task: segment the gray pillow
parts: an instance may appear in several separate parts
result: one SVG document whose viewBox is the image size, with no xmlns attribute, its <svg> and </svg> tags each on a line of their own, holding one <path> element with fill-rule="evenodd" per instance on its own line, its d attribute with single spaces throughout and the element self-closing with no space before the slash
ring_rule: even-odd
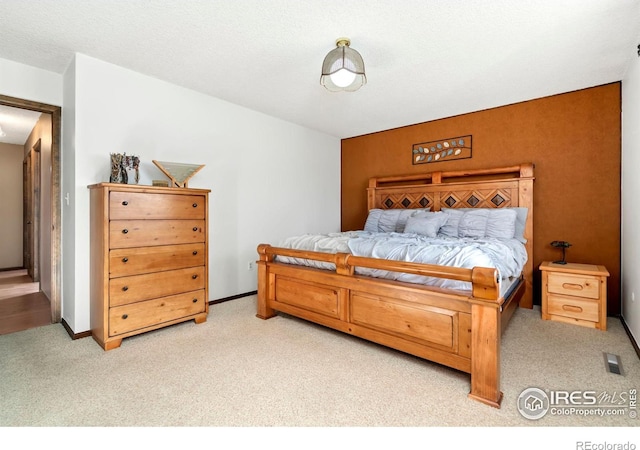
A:
<svg viewBox="0 0 640 450">
<path fill-rule="evenodd" d="M 398 209 L 393 209 L 391 210 L 383 210 L 380 215 L 378 226 L 379 231 L 386 232 L 397 232 L 397 225 L 400 219 L 400 216 L 402 211 Z"/>
<path fill-rule="evenodd" d="M 387 210 L 379 209 L 374 209 L 370 210 L 364 227 L 364 231 L 377 232 L 396 232 L 401 233 L 403 232 L 408 218 L 418 212 L 428 212 L 429 208 L 423 209 L 391 209 Z"/>
<path fill-rule="evenodd" d="M 443 213 L 447 214 L 447 219 L 443 226 L 440 229 L 440 234 L 450 237 L 458 238 L 458 230 L 460 219 L 465 212 L 457 209 L 443 208 L 442 211 Z"/>
<path fill-rule="evenodd" d="M 524 207 L 513 207 L 508 209 L 516 210 L 516 220 L 515 227 L 514 238 L 526 245 L 527 241 L 524 237 L 525 228 L 528 212 L 528 208 Z"/>
<path fill-rule="evenodd" d="M 510 239 L 514 238 L 517 214 L 514 209 L 503 208 L 501 209 L 488 209 L 489 214 L 486 226 L 485 237 L 487 238 Z"/>
<path fill-rule="evenodd" d="M 516 211 L 516 216 L 515 229 L 513 238 L 514 238 L 526 245 L 527 241 L 524 237 L 524 233 L 528 212 L 528 208 L 524 207 L 506 207 L 495 209 L 491 208 L 490 211 L 512 210 Z M 440 233 L 452 237 L 457 237 L 457 224 L 454 220 L 449 222 L 441 229 Z M 450 208 L 442 208 L 442 211 L 447 213 L 453 210 L 459 219 L 462 213 L 469 211 L 476 210 L 475 208 L 458 208 L 454 209 Z"/>
<path fill-rule="evenodd" d="M 460 219 L 458 227 L 458 237 L 481 238 L 485 237 L 489 215 L 489 209 L 476 209 L 474 210 L 465 211 Z"/>
<path fill-rule="evenodd" d="M 382 210 L 380 209 L 371 209 L 368 214 L 364 227 L 364 231 L 377 232 L 378 230 L 378 226 L 379 220 Z"/>
<path fill-rule="evenodd" d="M 410 217 L 407 221 L 404 232 L 407 233 L 413 233 L 423 235 L 428 237 L 435 238 L 442 225 L 447 221 L 448 216 L 442 212 L 431 212 L 427 213 L 423 213 Z"/>
</svg>

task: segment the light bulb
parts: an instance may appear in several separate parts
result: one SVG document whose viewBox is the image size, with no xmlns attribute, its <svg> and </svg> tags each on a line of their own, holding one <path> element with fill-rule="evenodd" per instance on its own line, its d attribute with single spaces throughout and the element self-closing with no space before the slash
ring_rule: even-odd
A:
<svg viewBox="0 0 640 450">
<path fill-rule="evenodd" d="M 334 84 L 339 87 L 346 87 L 353 83 L 356 77 L 356 74 L 343 68 L 333 73 L 329 76 Z"/>
</svg>

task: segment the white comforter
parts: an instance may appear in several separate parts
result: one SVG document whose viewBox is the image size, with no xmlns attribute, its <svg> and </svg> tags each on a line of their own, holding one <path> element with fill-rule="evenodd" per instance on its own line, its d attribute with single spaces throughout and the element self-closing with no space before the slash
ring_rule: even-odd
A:
<svg viewBox="0 0 640 450">
<path fill-rule="evenodd" d="M 414 234 L 390 233 L 377 233 L 362 231 L 322 234 L 308 234 L 287 238 L 277 246 L 288 248 L 332 253 L 343 252 L 359 256 L 466 268 L 481 267 L 489 267 L 498 269 L 501 279 L 516 277 L 520 275 L 527 260 L 527 253 L 523 244 L 517 240 L 453 238 L 445 237 L 430 238 Z M 363 275 L 442 287 L 452 289 L 471 289 L 471 284 L 467 282 L 356 267 L 356 273 Z M 310 260 L 278 256 L 277 261 L 332 270 L 336 269 L 333 264 Z"/>
</svg>

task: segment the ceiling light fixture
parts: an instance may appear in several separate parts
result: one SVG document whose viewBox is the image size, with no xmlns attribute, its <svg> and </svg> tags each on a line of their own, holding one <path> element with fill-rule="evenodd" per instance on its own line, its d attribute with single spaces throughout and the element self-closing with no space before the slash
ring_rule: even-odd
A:
<svg viewBox="0 0 640 450">
<path fill-rule="evenodd" d="M 328 90 L 333 92 L 342 91 L 356 91 L 366 83 L 364 64 L 362 57 L 358 52 L 350 47 L 350 40 L 347 38 L 340 38 L 336 40 L 336 48 L 330 51 L 325 58 L 323 62 L 320 83 Z"/>
</svg>

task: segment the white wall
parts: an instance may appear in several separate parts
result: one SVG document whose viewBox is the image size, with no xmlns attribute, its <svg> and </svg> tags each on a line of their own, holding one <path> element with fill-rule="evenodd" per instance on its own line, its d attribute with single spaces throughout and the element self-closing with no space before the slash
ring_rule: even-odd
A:
<svg viewBox="0 0 640 450">
<path fill-rule="evenodd" d="M 74 264 L 74 289 L 65 290 L 65 305 L 63 316 L 75 333 L 89 330 L 89 185 L 109 180 L 109 155 L 113 152 L 139 155 L 141 162 L 141 184 L 150 184 L 152 179 L 167 179 L 150 160 L 205 164 L 204 168 L 189 181 L 189 187 L 210 189 L 210 301 L 252 291 L 257 288 L 257 272 L 247 270 L 248 263 L 257 259 L 256 246 L 262 242 L 274 243 L 291 234 L 338 231 L 340 227 L 340 139 L 311 130 L 77 53 L 71 72 L 65 75 L 64 137 L 63 147 L 64 159 L 63 194 L 70 192 L 71 206 L 62 210 L 73 209 L 75 261 L 65 258 L 65 272 L 68 264 Z M 68 294 L 72 294 L 75 302 L 73 314 L 67 311 Z M 73 168 L 66 167 L 71 153 L 75 155 Z M 75 127 L 75 140 L 71 142 L 71 129 Z M 75 86 L 75 98 L 67 91 Z M 75 124 L 66 123 L 73 114 Z M 68 238 L 71 230 L 65 230 L 63 238 Z M 75 175 L 68 175 L 65 170 L 75 170 Z M 70 250 L 65 243 L 64 253 Z"/>
<path fill-rule="evenodd" d="M 63 78 L 63 106 L 61 110 L 61 126 L 62 130 L 61 147 L 61 192 L 62 196 L 61 211 L 62 230 L 61 235 L 62 297 L 61 302 L 62 318 L 75 331 L 74 325 L 78 316 L 75 289 L 76 246 L 75 239 L 75 206 L 71 199 L 70 192 L 74 192 L 76 167 L 75 160 L 75 136 L 76 114 L 75 98 L 76 94 L 75 69 L 75 58 L 66 69 Z M 84 303 L 89 300 L 87 295 L 85 302 L 80 302 L 80 315 L 85 314 L 86 307 Z"/>
<path fill-rule="evenodd" d="M 0 269 L 23 267 L 23 147 L 19 145 L 0 143 L 0 211 L 2 211 L 2 218 L 0 222 Z"/>
<path fill-rule="evenodd" d="M 640 208 L 638 204 L 640 196 L 640 177 L 637 172 L 640 167 L 640 56 L 632 61 L 622 82 L 622 133 L 623 137 L 622 150 L 622 248 L 621 276 L 622 315 L 628 327 L 636 342 L 640 343 Z"/>
<path fill-rule="evenodd" d="M 27 100 L 58 106 L 62 105 L 62 75 L 19 63 L 13 61 L 0 58 L 0 94 Z"/>
</svg>

